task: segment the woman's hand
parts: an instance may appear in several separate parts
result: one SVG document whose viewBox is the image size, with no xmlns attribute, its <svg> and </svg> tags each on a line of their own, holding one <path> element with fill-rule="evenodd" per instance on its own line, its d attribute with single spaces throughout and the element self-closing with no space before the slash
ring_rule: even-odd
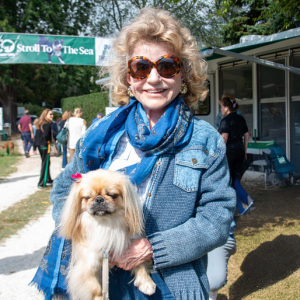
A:
<svg viewBox="0 0 300 300">
<path fill-rule="evenodd" d="M 150 242 L 145 238 L 144 238 L 137 240 L 133 240 L 130 246 L 124 253 L 122 256 L 116 258 L 115 257 L 113 261 L 110 261 L 110 267 L 111 269 L 114 265 L 125 270 L 130 270 L 146 261 L 152 259 L 153 255 L 152 248 Z"/>
</svg>

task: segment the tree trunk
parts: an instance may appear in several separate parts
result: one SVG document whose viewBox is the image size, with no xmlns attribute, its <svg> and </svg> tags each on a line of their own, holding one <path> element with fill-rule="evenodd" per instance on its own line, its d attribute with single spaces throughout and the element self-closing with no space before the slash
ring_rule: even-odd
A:
<svg viewBox="0 0 300 300">
<path fill-rule="evenodd" d="M 11 129 L 13 133 L 17 132 L 16 120 L 17 118 L 17 110 L 16 99 L 15 94 L 13 88 L 2 83 L 0 91 L 0 101 L 1 105 L 3 108 L 3 123 L 10 123 L 11 125 Z"/>
</svg>

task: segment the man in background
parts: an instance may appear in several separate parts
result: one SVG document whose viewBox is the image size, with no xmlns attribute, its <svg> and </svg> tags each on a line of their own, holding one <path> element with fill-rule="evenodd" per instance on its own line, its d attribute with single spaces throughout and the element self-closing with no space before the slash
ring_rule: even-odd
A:
<svg viewBox="0 0 300 300">
<path fill-rule="evenodd" d="M 29 152 L 33 143 L 34 135 L 32 126 L 32 122 L 29 114 L 29 110 L 25 110 L 25 114 L 20 120 L 18 126 L 18 130 L 20 131 L 22 140 L 23 140 L 24 152 L 24 153 L 27 159 L 28 158 L 30 157 Z"/>
<path fill-rule="evenodd" d="M 102 113 L 98 113 L 96 118 L 94 119 L 93 120 L 91 123 L 92 124 L 103 117 L 103 114 Z"/>
</svg>

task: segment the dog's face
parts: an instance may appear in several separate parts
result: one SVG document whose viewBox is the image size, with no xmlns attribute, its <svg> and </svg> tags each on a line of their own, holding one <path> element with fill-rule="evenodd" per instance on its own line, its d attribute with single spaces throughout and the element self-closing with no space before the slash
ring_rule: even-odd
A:
<svg viewBox="0 0 300 300">
<path fill-rule="evenodd" d="M 104 216 L 109 214 L 113 214 L 120 210 L 124 210 L 124 187 L 122 186 L 122 182 L 118 181 L 116 177 L 113 176 L 113 172 L 110 177 L 110 172 L 106 171 L 106 176 L 98 172 L 88 174 L 82 178 L 81 182 L 78 183 L 78 196 L 81 200 L 81 207 L 82 211 L 86 211 L 92 215 L 97 216 Z"/>
<path fill-rule="evenodd" d="M 55 52 L 60 52 L 62 50 L 63 44 L 63 39 L 57 40 L 58 39 L 54 39 L 53 45 L 52 45 L 54 53 Z"/>
<path fill-rule="evenodd" d="M 97 178 L 93 178 L 91 182 L 86 186 L 83 182 L 81 188 L 80 186 L 79 196 L 82 200 L 82 210 L 85 210 L 92 215 L 102 216 L 115 213 L 118 210 L 123 210 L 124 206 L 123 195 L 121 186 L 117 183 L 106 182 L 109 181 L 105 178 L 99 178 L 95 177 Z"/>
<path fill-rule="evenodd" d="M 74 238 L 74 234 L 79 231 L 87 215 L 97 219 L 101 223 L 113 223 L 115 227 L 117 223 L 127 228 L 130 235 L 134 233 L 140 234 L 143 230 L 143 220 L 142 211 L 138 201 L 136 189 L 127 176 L 121 173 L 107 170 L 99 169 L 82 175 L 73 185 L 65 205 L 63 211 L 60 223 L 61 225 L 61 233 L 68 238 Z"/>
</svg>

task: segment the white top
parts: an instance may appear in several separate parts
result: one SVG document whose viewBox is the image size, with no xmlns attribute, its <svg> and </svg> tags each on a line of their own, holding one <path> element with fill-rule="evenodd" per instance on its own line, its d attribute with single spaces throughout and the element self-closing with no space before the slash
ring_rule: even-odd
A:
<svg viewBox="0 0 300 300">
<path fill-rule="evenodd" d="M 120 140 L 117 146 L 116 153 L 111 164 L 109 168 L 109 170 L 115 171 L 140 162 L 141 160 L 145 155 L 145 153 L 133 147 L 129 142 L 128 138 L 125 133 L 124 133 L 120 139 Z M 149 176 L 138 186 L 137 190 L 141 207 L 142 207 L 146 198 L 147 188 L 149 182 L 150 176 Z"/>
<path fill-rule="evenodd" d="M 81 118 L 76 117 L 72 117 L 70 118 L 69 118 L 65 125 L 68 129 L 68 138 L 67 147 L 71 149 L 75 149 L 76 144 L 79 138 L 85 133 L 86 129 L 86 125 L 84 124 L 84 120 Z"/>
</svg>

